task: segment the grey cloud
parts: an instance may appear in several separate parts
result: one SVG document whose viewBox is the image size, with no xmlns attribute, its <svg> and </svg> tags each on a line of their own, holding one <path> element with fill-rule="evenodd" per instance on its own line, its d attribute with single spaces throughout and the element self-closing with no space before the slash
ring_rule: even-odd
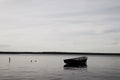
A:
<svg viewBox="0 0 120 80">
<path fill-rule="evenodd" d="M 120 43 L 120 42 L 116 41 L 111 44 L 113 45 L 119 45 Z"/>
<path fill-rule="evenodd" d="M 118 28 L 120 27 L 116 28 L 104 30 L 104 33 L 120 33 L 120 28 Z"/>
<path fill-rule="evenodd" d="M 0 44 L 0 47 L 10 47 L 10 45 L 4 44 Z"/>
</svg>

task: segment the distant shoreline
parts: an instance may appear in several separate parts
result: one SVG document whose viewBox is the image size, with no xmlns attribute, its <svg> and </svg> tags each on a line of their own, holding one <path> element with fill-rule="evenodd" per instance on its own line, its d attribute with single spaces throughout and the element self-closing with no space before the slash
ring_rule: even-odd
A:
<svg viewBox="0 0 120 80">
<path fill-rule="evenodd" d="M 1 51 L 0 54 L 61 54 L 70 55 L 68 54 L 75 55 L 119 55 L 120 57 L 120 53 L 99 53 L 85 52 L 9 52 Z"/>
</svg>

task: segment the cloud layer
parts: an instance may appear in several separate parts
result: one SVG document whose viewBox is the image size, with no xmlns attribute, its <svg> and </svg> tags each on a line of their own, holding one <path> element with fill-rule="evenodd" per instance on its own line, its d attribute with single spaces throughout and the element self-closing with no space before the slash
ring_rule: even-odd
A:
<svg viewBox="0 0 120 80">
<path fill-rule="evenodd" d="M 118 0 L 0 0 L 0 44 L 3 45 L 9 45 L 9 47 L 5 47 L 0 46 L 0 50 L 11 51 L 64 51 L 95 52 L 120 52 L 119 48 L 120 48 L 120 17 L 120 1 Z"/>
</svg>

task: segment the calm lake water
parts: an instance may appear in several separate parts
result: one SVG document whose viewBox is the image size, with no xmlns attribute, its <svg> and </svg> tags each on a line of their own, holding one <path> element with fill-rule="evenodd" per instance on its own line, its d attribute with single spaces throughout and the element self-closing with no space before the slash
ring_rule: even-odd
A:
<svg viewBox="0 0 120 80">
<path fill-rule="evenodd" d="M 65 63 L 64 65 L 63 59 L 70 58 L 72 58 L 81 56 L 83 55 L 54 55 L 34 54 L 27 54 L 29 55 L 22 54 L 18 55 L 20 54 L 11 55 L 13 54 L 7 55 L 9 54 L 2 55 L 4 54 L 0 54 L 0 80 L 119 80 L 120 78 L 120 56 L 92 56 L 94 55 L 88 56 L 87 66 L 78 68 L 76 67 L 64 67 Z M 11 57 L 11 61 L 9 61 L 9 57 Z"/>
</svg>

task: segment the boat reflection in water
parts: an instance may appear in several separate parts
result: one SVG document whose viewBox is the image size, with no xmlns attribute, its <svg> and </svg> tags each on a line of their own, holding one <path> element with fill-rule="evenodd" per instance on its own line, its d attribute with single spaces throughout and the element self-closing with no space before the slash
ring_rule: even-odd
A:
<svg viewBox="0 0 120 80">
<path fill-rule="evenodd" d="M 77 65 L 71 65 L 65 64 L 64 66 L 64 70 L 87 70 L 87 64 Z"/>
</svg>

